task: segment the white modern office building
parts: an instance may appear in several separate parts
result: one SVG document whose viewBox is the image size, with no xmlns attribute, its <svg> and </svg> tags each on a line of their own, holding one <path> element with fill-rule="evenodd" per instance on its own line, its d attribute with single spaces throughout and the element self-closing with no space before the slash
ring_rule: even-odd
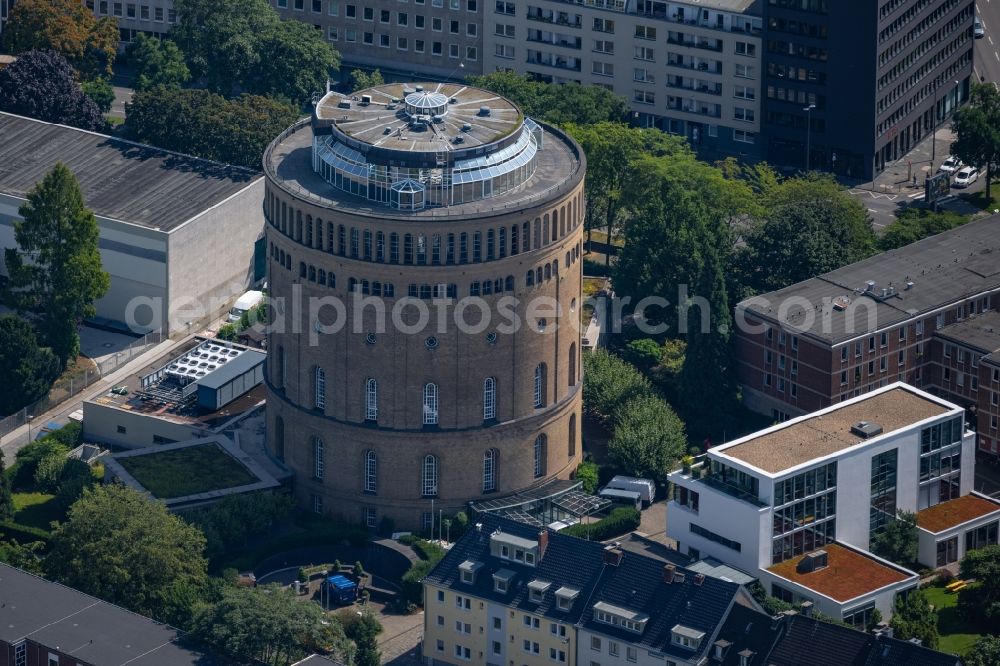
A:
<svg viewBox="0 0 1000 666">
<path fill-rule="evenodd" d="M 855 624 L 867 623 L 874 608 L 889 617 L 896 594 L 916 587 L 917 574 L 870 554 L 872 540 L 900 509 L 917 513 L 920 564 L 930 567 L 950 565 L 961 559 L 967 549 L 997 542 L 1000 503 L 972 492 L 975 434 L 964 427 L 964 409 L 900 382 L 871 393 L 783 423 L 715 448 L 687 471 L 675 471 L 669 477 L 675 491 L 668 505 L 667 532 L 683 551 L 698 556 L 709 555 L 757 576 L 771 594 L 792 602 L 811 601 L 819 611 Z"/>
</svg>

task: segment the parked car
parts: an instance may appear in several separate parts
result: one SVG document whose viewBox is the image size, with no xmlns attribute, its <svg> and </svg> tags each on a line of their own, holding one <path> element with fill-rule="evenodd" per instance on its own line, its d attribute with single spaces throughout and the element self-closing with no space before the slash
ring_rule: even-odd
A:
<svg viewBox="0 0 1000 666">
<path fill-rule="evenodd" d="M 978 39 L 984 37 L 985 35 L 984 27 L 981 19 L 977 14 L 974 18 L 974 38 Z"/>
<path fill-rule="evenodd" d="M 957 187 L 967 187 L 978 180 L 979 172 L 976 168 L 968 166 L 960 170 L 955 177 L 954 184 Z"/>
<path fill-rule="evenodd" d="M 941 172 L 953 173 L 965 165 L 960 159 L 954 156 L 949 156 L 941 165 L 937 171 Z"/>
</svg>

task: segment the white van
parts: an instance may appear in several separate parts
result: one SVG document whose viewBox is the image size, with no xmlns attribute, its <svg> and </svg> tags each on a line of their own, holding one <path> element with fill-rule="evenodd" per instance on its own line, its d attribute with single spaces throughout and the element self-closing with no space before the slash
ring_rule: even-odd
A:
<svg viewBox="0 0 1000 666">
<path fill-rule="evenodd" d="M 252 290 L 246 292 L 237 299 L 233 307 L 230 311 L 228 317 L 228 322 L 238 322 L 245 313 L 262 302 L 263 298 L 263 292 Z"/>
</svg>

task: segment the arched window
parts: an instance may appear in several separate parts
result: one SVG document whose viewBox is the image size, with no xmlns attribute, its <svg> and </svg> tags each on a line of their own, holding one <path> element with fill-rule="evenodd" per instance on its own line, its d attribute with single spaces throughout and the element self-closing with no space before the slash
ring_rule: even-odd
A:
<svg viewBox="0 0 1000 666">
<path fill-rule="evenodd" d="M 384 232 L 378 231 L 376 234 L 376 261 L 382 264 L 385 260 L 385 237 Z"/>
<path fill-rule="evenodd" d="M 310 265 L 308 268 L 308 279 L 311 283 L 316 281 L 316 268 Z"/>
<path fill-rule="evenodd" d="M 316 409 L 321 410 L 325 409 L 325 399 L 326 395 L 325 378 L 325 372 L 321 367 L 316 367 L 314 373 L 314 405 Z"/>
<path fill-rule="evenodd" d="M 436 496 L 438 493 L 438 466 L 436 457 L 433 455 L 426 455 L 423 460 L 421 478 L 421 495 L 425 497 Z"/>
<path fill-rule="evenodd" d="M 507 276 L 505 279 L 505 291 L 510 292 L 514 291 L 514 280 L 513 276 Z"/>
<path fill-rule="evenodd" d="M 414 264 L 413 242 L 413 238 L 411 234 L 404 234 L 404 251 L 403 264 Z"/>
<path fill-rule="evenodd" d="M 535 408 L 540 408 L 545 406 L 546 402 L 545 387 L 547 370 L 545 362 L 536 366 L 534 375 L 533 398 L 533 403 Z"/>
<path fill-rule="evenodd" d="M 569 379 L 568 383 L 570 387 L 575 386 L 577 382 L 576 380 L 577 376 L 577 353 L 576 344 L 574 341 L 570 347 L 568 363 L 569 375 Z"/>
<path fill-rule="evenodd" d="M 389 262 L 395 264 L 399 264 L 399 238 L 398 234 L 394 232 L 390 234 L 390 257 Z"/>
<path fill-rule="evenodd" d="M 437 234 L 432 235 L 431 248 L 431 263 L 438 266 L 441 262 L 441 236 Z"/>
<path fill-rule="evenodd" d="M 544 279 L 547 281 L 551 279 L 551 267 L 549 264 L 545 264 L 544 269 Z"/>
<path fill-rule="evenodd" d="M 279 388 L 284 388 L 286 380 L 286 357 L 284 347 L 279 345 L 277 349 L 277 360 L 274 380 Z"/>
<path fill-rule="evenodd" d="M 484 380 L 483 393 L 483 416 L 484 420 L 496 419 L 496 380 L 492 377 L 488 377 Z"/>
<path fill-rule="evenodd" d="M 574 413 L 570 416 L 569 427 L 568 454 L 571 458 L 575 456 L 576 450 L 576 440 L 577 418 L 576 414 Z"/>
<path fill-rule="evenodd" d="M 525 277 L 525 286 L 530 287 L 534 285 L 534 270 L 528 270 Z"/>
<path fill-rule="evenodd" d="M 363 256 L 365 261 L 372 261 L 373 253 L 373 236 L 371 230 L 365 229 L 363 233 Z"/>
<path fill-rule="evenodd" d="M 491 448 L 484 453 L 483 464 L 483 493 L 495 491 L 497 488 L 497 460 L 498 452 L 496 448 Z"/>
<path fill-rule="evenodd" d="M 530 233 L 531 226 L 530 222 L 524 222 L 522 226 L 522 233 L 523 251 L 527 252 L 531 250 L 531 231 Z"/>
<path fill-rule="evenodd" d="M 317 280 L 318 284 L 326 286 L 326 271 L 323 269 L 318 269 Z"/>
<path fill-rule="evenodd" d="M 358 228 L 350 227 L 350 258 L 359 258 L 360 253 L 359 250 L 360 247 L 359 232 Z"/>
<path fill-rule="evenodd" d="M 537 436 L 534 445 L 534 477 L 537 478 L 544 476 L 546 472 L 547 438 L 545 434 L 541 434 Z"/>
<path fill-rule="evenodd" d="M 377 381 L 373 378 L 369 378 L 366 383 L 365 412 L 365 420 L 373 422 L 377 420 L 378 409 L 377 402 Z"/>
<path fill-rule="evenodd" d="M 423 389 L 423 423 L 426 425 L 433 425 L 438 423 L 438 388 L 436 384 L 432 383 L 427 383 Z"/>
<path fill-rule="evenodd" d="M 540 285 L 542 283 L 543 277 L 543 269 L 539 266 L 536 270 L 536 283 Z"/>
<path fill-rule="evenodd" d="M 299 277 L 302 278 L 306 278 L 307 274 L 307 267 L 305 263 L 304 262 L 300 262 L 299 267 Z"/>
<path fill-rule="evenodd" d="M 332 254 L 335 252 L 335 226 L 332 222 L 328 222 L 326 228 L 326 251 Z"/>
<path fill-rule="evenodd" d="M 324 445 L 322 439 L 315 437 L 313 439 L 313 477 L 316 479 L 324 479 Z"/>
<path fill-rule="evenodd" d="M 373 450 L 368 450 L 365 454 L 364 481 L 364 491 L 370 493 L 375 493 L 377 488 L 377 453 Z"/>
</svg>

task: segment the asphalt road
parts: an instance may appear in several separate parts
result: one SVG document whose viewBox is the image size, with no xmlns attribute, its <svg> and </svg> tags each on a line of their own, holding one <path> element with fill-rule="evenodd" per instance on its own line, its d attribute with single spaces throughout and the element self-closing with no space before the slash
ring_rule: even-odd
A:
<svg viewBox="0 0 1000 666">
<path fill-rule="evenodd" d="M 976 40 L 974 59 L 974 69 L 977 76 L 982 80 L 1000 84 L 1000 0 L 977 0 L 977 10 L 985 29 L 986 36 Z"/>
</svg>

